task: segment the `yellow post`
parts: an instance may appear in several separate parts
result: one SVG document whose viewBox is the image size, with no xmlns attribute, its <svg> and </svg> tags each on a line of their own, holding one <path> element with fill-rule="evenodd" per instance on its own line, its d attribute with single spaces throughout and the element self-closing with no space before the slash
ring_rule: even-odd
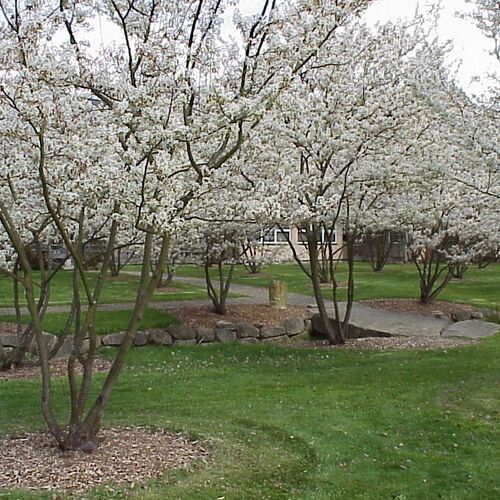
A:
<svg viewBox="0 0 500 500">
<path fill-rule="evenodd" d="M 269 287 L 269 300 L 271 308 L 276 309 L 287 309 L 287 283 L 277 280 L 272 280 Z"/>
</svg>

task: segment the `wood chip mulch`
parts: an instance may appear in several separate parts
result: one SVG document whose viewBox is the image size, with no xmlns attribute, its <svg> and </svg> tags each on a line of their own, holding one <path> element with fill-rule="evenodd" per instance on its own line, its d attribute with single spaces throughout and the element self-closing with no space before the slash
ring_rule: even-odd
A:
<svg viewBox="0 0 500 500">
<path fill-rule="evenodd" d="M 332 346 L 325 340 L 315 340 L 294 344 L 294 347 L 325 349 L 340 349 L 347 350 L 351 349 L 360 350 L 399 350 L 418 349 L 428 351 L 440 350 L 471 345 L 479 342 L 480 340 L 452 338 L 430 337 L 367 337 L 369 338 L 350 339 L 343 345 Z"/>
<path fill-rule="evenodd" d="M 218 321 L 223 321 L 236 322 L 241 321 L 248 322 L 252 324 L 273 325 L 280 323 L 291 317 L 298 316 L 305 318 L 310 316 L 306 308 L 302 307 L 289 306 L 286 310 L 281 310 L 273 309 L 267 305 L 245 305 L 232 305 L 227 307 L 227 314 L 222 316 L 214 313 L 212 308 L 208 306 L 186 307 L 168 310 L 169 314 L 175 315 L 185 324 L 201 327 L 214 327 Z"/>
<path fill-rule="evenodd" d="M 17 326 L 15 323 L 9 322 L 0 322 L 0 333 L 10 335 L 15 335 L 17 332 Z"/>
<path fill-rule="evenodd" d="M 30 433 L 14 436 L 7 436 L 0 440 L 0 493 L 2 488 L 11 489 L 17 488 L 72 493 L 80 493 L 101 486 L 111 493 L 117 485 L 136 486 L 154 478 L 159 478 L 166 469 L 175 468 L 188 469 L 195 460 L 208 461 L 208 453 L 198 441 L 191 440 L 185 436 L 160 429 L 119 427 L 111 429 L 104 429 L 98 434 L 101 440 L 96 451 L 90 455 L 80 452 L 62 452 L 47 433 Z"/>
<path fill-rule="evenodd" d="M 32 379 L 41 377 L 40 370 L 40 366 L 32 364 L 28 364 L 19 368 L 15 368 L 5 371 L 0 371 L 0 381 L 19 379 Z M 50 363 L 51 376 L 67 376 L 67 359 L 54 359 Z M 100 358 L 96 358 L 94 365 L 94 372 L 103 372 L 108 371 L 111 366 L 112 362 L 111 360 Z M 76 374 L 82 374 L 83 372 L 81 365 L 77 364 Z"/>
<path fill-rule="evenodd" d="M 452 313 L 467 312 L 473 312 L 478 309 L 468 305 L 450 302 L 439 301 L 429 304 L 421 304 L 418 300 L 412 299 L 376 299 L 374 300 L 361 300 L 359 302 L 370 307 L 381 309 L 393 312 L 418 314 L 428 316 L 435 316 L 441 314 L 446 317 L 451 318 Z"/>
</svg>

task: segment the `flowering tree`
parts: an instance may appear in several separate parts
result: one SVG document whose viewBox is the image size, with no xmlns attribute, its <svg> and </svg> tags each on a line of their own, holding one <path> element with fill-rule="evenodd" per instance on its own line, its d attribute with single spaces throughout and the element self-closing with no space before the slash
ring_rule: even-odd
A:
<svg viewBox="0 0 500 500">
<path fill-rule="evenodd" d="M 42 372 L 42 411 L 48 427 L 61 448 L 92 451 L 102 415 L 145 310 L 163 270 L 171 236 L 182 226 L 193 202 L 212 190 L 229 162 L 247 142 L 271 104 L 307 64 L 315 60 L 319 50 L 348 16 L 370 3 L 365 0 L 333 3 L 303 0 L 296 3 L 265 1 L 259 15 L 237 19 L 243 36 L 243 55 L 237 47 L 220 42 L 221 18 L 229 1 L 221 0 L 93 0 L 39 1 L 0 0 L 0 107 L 1 175 L 0 222 L 8 238 L 8 249 L 1 240 L 3 271 L 22 284 L 40 356 Z M 34 233 L 40 239 L 61 241 L 74 264 L 72 308 L 65 333 L 73 338 L 73 350 L 67 364 L 71 407 L 68 427 L 57 422 L 52 407 L 49 354 L 42 337 L 40 308 L 36 302 L 34 273 L 26 251 Z M 97 351 L 95 314 L 120 232 L 140 232 L 142 272 L 134 308 L 123 342 L 95 399 L 89 400 L 93 366 Z M 117 34 L 115 43 L 95 48 L 88 42 L 91 23 L 98 13 Z M 93 287 L 85 271 L 84 242 L 98 238 L 102 249 L 101 266 Z M 161 237 L 156 264 L 151 272 L 155 239 Z M 78 363 L 84 368 L 81 382 L 75 377 Z M 17 277 L 12 269 L 17 261 L 21 276 Z"/>
<path fill-rule="evenodd" d="M 475 8 L 471 16 L 480 30 L 489 38 L 493 41 L 493 45 L 492 54 L 500 61 L 500 17 L 498 1 L 496 0 L 467 0 L 468 3 L 474 4 Z"/>
<path fill-rule="evenodd" d="M 419 274 L 420 299 L 422 303 L 431 303 L 448 284 L 453 276 L 461 276 L 470 262 L 490 253 L 497 254 L 499 246 L 498 234 L 499 212 L 494 200 L 498 198 L 499 178 L 498 165 L 495 161 L 497 135 L 489 121 L 490 113 L 489 109 L 468 99 L 462 91 L 450 83 L 441 87 L 440 93 L 441 107 L 429 109 L 427 119 L 429 124 L 418 143 L 413 145 L 411 158 L 401 164 L 407 175 L 389 201 L 389 211 L 382 212 L 379 223 L 395 226 L 408 233 L 408 245 Z"/>
<path fill-rule="evenodd" d="M 311 280 L 320 316 L 331 343 L 343 343 L 347 332 L 354 293 L 353 266 L 353 242 L 365 225 L 368 214 L 392 191 L 397 191 L 400 177 L 406 175 L 399 166 L 402 160 L 411 156 L 414 144 L 419 141 L 428 124 L 425 118 L 431 104 L 424 93 L 438 83 L 443 75 L 441 67 L 442 51 L 426 42 L 423 31 L 415 27 L 387 25 L 374 32 L 360 24 L 354 24 L 338 32 L 324 47 L 316 62 L 303 69 L 300 76 L 278 100 L 272 122 L 267 123 L 270 134 L 261 138 L 257 147 L 261 170 L 253 168 L 253 182 L 266 192 L 267 197 L 260 209 L 276 220 L 302 228 L 310 260 L 307 266 L 296 256 L 296 260 Z M 333 244 L 333 231 L 337 225 L 344 228 L 347 237 L 346 250 L 348 267 L 347 306 L 341 318 L 337 295 L 339 286 L 336 274 L 336 256 Z M 330 322 L 320 283 L 321 260 L 326 260 L 332 283 L 332 294 L 335 313 L 334 324 Z M 252 178 L 250 167 L 244 175 Z M 320 247 L 327 249 L 321 256 Z"/>
<path fill-rule="evenodd" d="M 239 259 L 239 253 L 241 246 L 242 235 L 238 224 L 222 223 L 218 223 L 205 224 L 197 228 L 194 234 L 196 238 L 191 247 L 195 252 L 204 270 L 208 296 L 211 300 L 213 304 L 215 313 L 223 315 L 226 314 L 226 303 L 228 296 L 235 266 Z M 217 282 L 215 282 L 211 273 L 212 268 L 216 268 L 216 278 Z M 227 272 L 224 271 L 227 264 Z"/>
<path fill-rule="evenodd" d="M 412 205 L 401 208 L 402 226 L 408 233 L 408 244 L 411 255 L 419 273 L 420 301 L 425 304 L 432 302 L 457 274 L 464 272 L 468 264 L 486 251 L 492 245 L 498 244 L 498 211 L 494 217 L 488 205 L 470 190 L 445 178 L 437 179 L 435 174 L 423 181 L 425 174 L 420 177 L 420 183 L 415 181 L 413 185 L 414 193 L 418 198 L 418 205 Z"/>
</svg>

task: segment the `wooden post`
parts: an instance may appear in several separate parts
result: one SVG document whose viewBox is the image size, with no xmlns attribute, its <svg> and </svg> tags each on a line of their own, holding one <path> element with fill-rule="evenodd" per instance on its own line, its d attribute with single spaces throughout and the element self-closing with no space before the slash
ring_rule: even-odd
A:
<svg viewBox="0 0 500 500">
<path fill-rule="evenodd" d="M 269 300 L 271 308 L 276 309 L 287 309 L 287 286 L 286 282 L 276 280 L 272 280 L 269 287 Z"/>
</svg>

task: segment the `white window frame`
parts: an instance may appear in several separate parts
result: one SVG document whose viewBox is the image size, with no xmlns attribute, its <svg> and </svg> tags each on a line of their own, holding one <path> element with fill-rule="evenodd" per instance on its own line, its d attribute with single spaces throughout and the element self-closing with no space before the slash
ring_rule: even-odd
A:
<svg viewBox="0 0 500 500">
<path fill-rule="evenodd" d="M 283 231 L 275 226 L 267 231 L 262 230 L 261 241 L 263 245 L 281 245 L 288 244 L 288 241 L 291 237 L 291 227 L 283 227 Z M 287 238 L 285 234 L 288 234 L 288 238 Z"/>
<path fill-rule="evenodd" d="M 299 227 L 298 232 L 298 239 L 299 243 L 306 244 L 307 240 L 301 238 L 301 235 L 304 235 L 306 231 L 305 229 L 300 229 Z M 325 230 L 322 226 L 319 242 L 317 243 L 322 244 L 327 243 L 327 241 L 325 237 Z M 335 228 L 332 233 L 332 244 L 337 244 L 337 232 L 336 228 Z"/>
</svg>

